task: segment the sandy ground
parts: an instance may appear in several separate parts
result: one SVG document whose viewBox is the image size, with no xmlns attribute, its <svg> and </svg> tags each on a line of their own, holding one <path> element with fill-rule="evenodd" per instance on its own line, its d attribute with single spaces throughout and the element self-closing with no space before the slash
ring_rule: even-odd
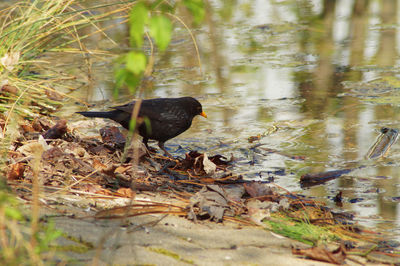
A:
<svg viewBox="0 0 400 266">
<path fill-rule="evenodd" d="M 67 251 L 67 256 L 74 258 L 77 264 L 120 265 L 190 265 L 323 265 L 329 264 L 304 259 L 291 254 L 291 246 L 302 247 L 308 247 L 304 244 L 278 235 L 258 227 L 242 226 L 232 223 L 223 223 L 201 222 L 195 223 L 184 218 L 170 215 L 146 215 L 127 219 L 109 220 L 97 220 L 92 218 L 82 219 L 62 217 L 54 218 L 57 228 L 62 230 L 69 235 L 90 243 L 98 248 L 81 254 Z M 60 245 L 76 245 L 76 243 L 66 240 L 60 240 Z"/>
</svg>

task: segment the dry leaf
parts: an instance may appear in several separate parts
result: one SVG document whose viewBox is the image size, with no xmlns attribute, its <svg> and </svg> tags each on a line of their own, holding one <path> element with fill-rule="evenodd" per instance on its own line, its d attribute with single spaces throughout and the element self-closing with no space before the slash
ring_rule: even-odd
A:
<svg viewBox="0 0 400 266">
<path fill-rule="evenodd" d="M 268 184 L 257 181 L 258 182 L 254 181 L 255 182 L 244 183 L 243 185 L 246 190 L 247 193 L 252 197 L 272 196 L 276 196 L 280 195 L 276 192 L 276 188 Z"/>
<path fill-rule="evenodd" d="M 3 93 L 4 92 L 16 95 L 20 92 L 19 91 L 17 87 L 7 84 L 6 84 L 2 86 L 0 90 Z"/>
<path fill-rule="evenodd" d="M 25 133 L 29 132 L 30 133 L 36 132 L 36 130 L 31 126 L 33 125 L 28 124 L 24 124 L 20 126 Z"/>
<path fill-rule="evenodd" d="M 219 186 L 215 185 L 209 185 L 204 187 L 198 192 L 190 198 L 190 208 L 191 210 L 188 215 L 189 219 L 195 220 L 199 217 L 206 217 L 217 222 L 221 222 L 224 215 L 227 215 L 227 211 L 232 217 L 233 213 L 230 209 L 225 191 Z"/>
<path fill-rule="evenodd" d="M 25 165 L 21 163 L 17 163 L 10 165 L 10 166 L 9 170 L 7 174 L 7 178 L 8 180 L 12 180 L 21 179 L 23 176 L 25 168 Z"/>
<path fill-rule="evenodd" d="M 97 159 L 93 159 L 93 163 L 92 165 L 94 169 L 99 170 L 106 169 L 107 167 L 106 165 L 102 163 L 98 160 Z"/>
<path fill-rule="evenodd" d="M 264 201 L 262 202 L 258 200 L 257 200 L 252 199 L 247 202 L 247 206 L 249 216 L 252 221 L 259 225 L 262 225 L 262 221 L 266 218 L 270 217 L 271 212 L 276 212 L 278 209 L 278 204 L 274 202 Z"/>
<path fill-rule="evenodd" d="M 125 172 L 130 169 L 131 169 L 132 166 L 130 165 L 126 165 L 128 166 L 119 166 L 116 168 L 114 172 L 120 174 L 124 173 Z"/>
<path fill-rule="evenodd" d="M 211 175 L 215 173 L 217 165 L 215 164 L 209 160 L 206 154 L 207 153 L 204 153 L 203 164 L 203 168 L 206 173 L 206 174 Z"/>
<path fill-rule="evenodd" d="M 118 193 L 125 197 L 130 198 L 134 198 L 136 194 L 132 189 L 128 188 L 120 188 L 117 190 L 117 194 Z"/>
<path fill-rule="evenodd" d="M 42 134 L 45 139 L 57 139 L 62 137 L 67 131 L 67 121 L 63 119 L 59 121 L 58 120 L 57 124 L 52 127 Z"/>
<path fill-rule="evenodd" d="M 39 149 L 42 152 L 50 149 L 50 146 L 44 140 L 42 136 L 39 136 L 39 138 L 37 141 L 33 141 L 26 144 L 18 148 L 17 151 L 21 153 L 25 156 L 30 156 L 37 153 Z"/>
<path fill-rule="evenodd" d="M 341 264 L 345 261 L 346 257 L 346 253 L 344 245 L 340 245 L 336 250 L 332 251 L 327 250 L 326 248 L 318 247 L 314 247 L 306 249 L 300 249 L 292 248 L 292 253 L 296 255 L 302 255 L 315 260 L 322 261 L 335 264 Z"/>
</svg>

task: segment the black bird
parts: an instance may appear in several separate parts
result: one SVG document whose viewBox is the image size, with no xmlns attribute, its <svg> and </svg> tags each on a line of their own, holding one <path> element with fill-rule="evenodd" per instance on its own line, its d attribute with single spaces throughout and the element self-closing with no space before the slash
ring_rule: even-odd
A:
<svg viewBox="0 0 400 266">
<path fill-rule="evenodd" d="M 192 97 L 182 97 L 180 98 L 161 98 L 142 100 L 138 114 L 137 127 L 139 133 L 143 138 L 143 142 L 148 149 L 148 139 L 157 140 L 160 148 L 164 151 L 167 156 L 172 157 L 165 149 L 164 144 L 166 141 L 177 136 L 190 128 L 193 119 L 197 114 L 207 118 L 207 115 L 203 112 L 201 103 Z M 130 122 L 135 104 L 138 101 L 133 101 L 124 105 L 113 107 L 111 111 L 93 112 L 76 112 L 86 117 L 92 117 L 109 118 L 121 124 L 124 128 L 129 129 Z"/>
</svg>

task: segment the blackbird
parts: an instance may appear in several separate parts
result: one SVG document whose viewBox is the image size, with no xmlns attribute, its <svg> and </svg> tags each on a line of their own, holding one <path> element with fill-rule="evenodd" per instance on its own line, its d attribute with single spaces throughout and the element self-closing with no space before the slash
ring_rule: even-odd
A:
<svg viewBox="0 0 400 266">
<path fill-rule="evenodd" d="M 138 115 L 137 124 L 138 133 L 143 137 L 143 142 L 148 150 L 148 140 L 150 139 L 157 140 L 160 148 L 164 151 L 167 156 L 172 157 L 165 149 L 164 144 L 166 141 L 177 136 L 187 130 L 191 125 L 193 119 L 197 114 L 207 118 L 207 115 L 203 112 L 201 103 L 192 97 L 182 97 L 180 98 L 161 98 L 142 100 Z M 130 122 L 136 101 L 133 101 L 124 105 L 113 107 L 111 111 L 91 112 L 76 112 L 86 117 L 92 117 L 109 118 L 121 124 L 124 128 L 129 129 Z"/>
</svg>

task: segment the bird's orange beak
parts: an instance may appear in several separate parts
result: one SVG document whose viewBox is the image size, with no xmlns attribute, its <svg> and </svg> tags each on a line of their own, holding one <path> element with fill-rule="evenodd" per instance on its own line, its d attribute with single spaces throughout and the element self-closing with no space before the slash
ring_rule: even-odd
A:
<svg viewBox="0 0 400 266">
<path fill-rule="evenodd" d="M 207 118 L 207 114 L 203 111 L 199 114 L 202 116 L 206 118 Z"/>
</svg>

